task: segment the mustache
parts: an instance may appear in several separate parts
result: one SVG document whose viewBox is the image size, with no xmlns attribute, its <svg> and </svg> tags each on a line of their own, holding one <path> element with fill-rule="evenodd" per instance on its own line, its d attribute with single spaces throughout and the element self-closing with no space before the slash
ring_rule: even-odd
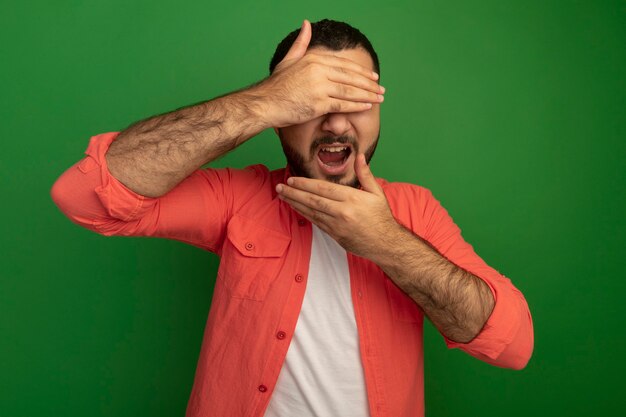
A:
<svg viewBox="0 0 626 417">
<path fill-rule="evenodd" d="M 311 143 L 310 152 L 312 155 L 318 147 L 322 145 L 328 145 L 336 143 L 345 144 L 349 144 L 353 147 L 356 152 L 358 152 L 358 144 L 355 138 L 350 136 L 332 137 L 326 136 L 316 139 Z"/>
</svg>

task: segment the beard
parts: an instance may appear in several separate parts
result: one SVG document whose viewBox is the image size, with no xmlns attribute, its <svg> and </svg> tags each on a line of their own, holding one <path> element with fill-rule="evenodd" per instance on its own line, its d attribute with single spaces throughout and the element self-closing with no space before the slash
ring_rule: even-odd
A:
<svg viewBox="0 0 626 417">
<path fill-rule="evenodd" d="M 278 133 L 282 147 L 292 174 L 299 177 L 313 178 L 313 174 L 307 167 L 307 163 L 311 164 L 315 163 L 316 151 L 320 145 L 326 145 L 335 143 L 348 144 L 352 145 L 352 152 L 357 156 L 359 152 L 359 145 L 355 137 L 349 136 L 332 137 L 326 136 L 315 139 L 311 144 L 309 151 L 309 157 L 307 158 L 290 146 L 283 140 L 281 129 L 278 129 Z M 355 171 L 354 177 L 346 183 L 341 182 L 345 175 L 324 175 L 324 179 L 327 181 L 356 188 L 360 188 L 360 183 Z M 368 165 L 372 159 L 378 143 L 380 135 L 380 129 L 378 135 L 372 146 L 371 145 L 363 152 Z"/>
</svg>

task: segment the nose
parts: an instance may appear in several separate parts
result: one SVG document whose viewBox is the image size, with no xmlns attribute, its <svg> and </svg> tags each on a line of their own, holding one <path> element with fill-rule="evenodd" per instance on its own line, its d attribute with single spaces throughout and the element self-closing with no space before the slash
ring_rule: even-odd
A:
<svg viewBox="0 0 626 417">
<path fill-rule="evenodd" d="M 329 113 L 323 117 L 325 117 L 321 127 L 323 131 L 330 134 L 334 136 L 341 136 L 347 133 L 351 128 L 351 124 L 347 114 L 345 113 Z"/>
</svg>

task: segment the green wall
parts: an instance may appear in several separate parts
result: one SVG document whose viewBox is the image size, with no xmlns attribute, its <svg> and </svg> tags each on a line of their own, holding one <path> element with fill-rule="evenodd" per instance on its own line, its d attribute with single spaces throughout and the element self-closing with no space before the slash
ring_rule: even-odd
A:
<svg viewBox="0 0 626 417">
<path fill-rule="evenodd" d="M 621 415 L 626 406 L 623 377 L 625 372 L 624 196 L 626 117 L 626 3 L 622 1 L 360 1 L 274 2 L 240 1 L 234 2 L 92 1 L 3 3 L 0 24 L 1 41 L 2 233 L 0 292 L 0 417 L 63 416 L 183 416 L 191 386 L 218 262 L 217 256 L 179 242 L 146 238 L 102 237 L 70 223 L 54 205 L 48 193 L 57 176 L 82 157 L 91 135 L 123 129 L 134 121 L 238 89 L 264 77 L 276 44 L 305 18 L 314 21 L 327 17 L 350 22 L 369 36 L 381 59 L 382 84 L 388 89 L 382 111 L 381 143 L 371 166 L 376 175 L 392 180 L 413 182 L 431 188 L 482 258 L 511 279 L 528 299 L 535 325 L 535 352 L 527 368 L 517 372 L 489 366 L 457 350 L 449 350 L 430 322 L 426 329 L 426 409 L 429 416 Z M 277 169 L 285 163 L 278 140 L 270 129 L 215 164 L 238 167 L 260 162 Z"/>
</svg>

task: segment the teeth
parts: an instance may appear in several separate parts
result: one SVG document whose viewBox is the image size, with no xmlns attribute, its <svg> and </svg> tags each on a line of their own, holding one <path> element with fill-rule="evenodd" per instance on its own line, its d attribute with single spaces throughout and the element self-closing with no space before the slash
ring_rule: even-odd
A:
<svg viewBox="0 0 626 417">
<path fill-rule="evenodd" d="M 343 147 L 327 147 L 322 149 L 323 151 L 332 152 L 340 152 L 345 150 L 348 148 L 345 146 Z"/>
</svg>

